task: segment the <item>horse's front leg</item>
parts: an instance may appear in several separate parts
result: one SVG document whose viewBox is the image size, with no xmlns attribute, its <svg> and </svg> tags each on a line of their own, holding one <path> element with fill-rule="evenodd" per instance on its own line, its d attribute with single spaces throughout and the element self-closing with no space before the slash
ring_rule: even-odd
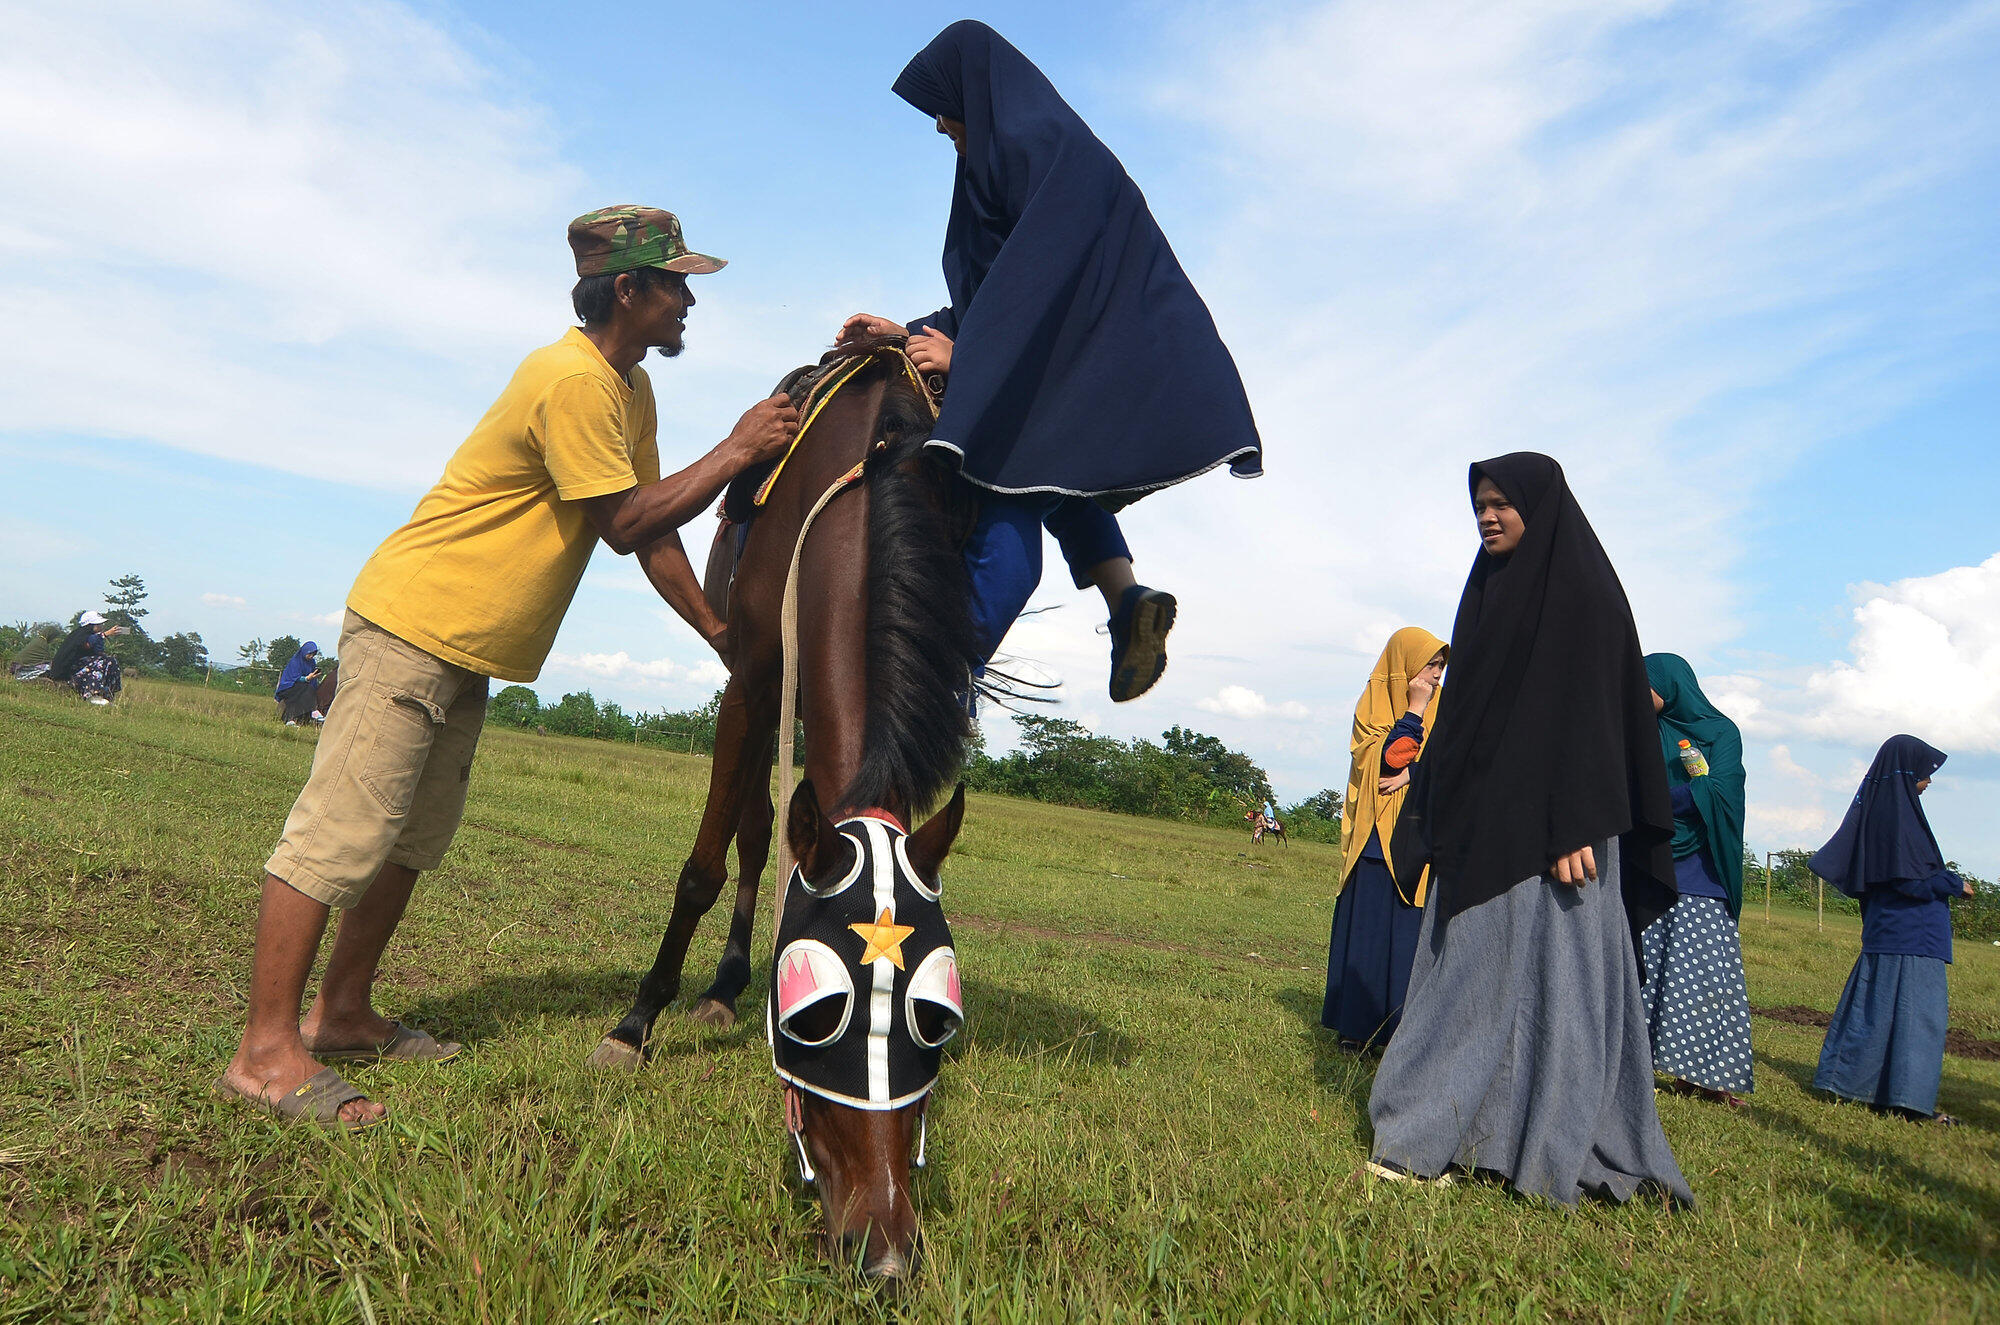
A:
<svg viewBox="0 0 2000 1325">
<path fill-rule="evenodd" d="M 753 786 L 745 796 L 737 836 L 739 881 L 728 939 L 713 982 L 698 1000 L 690 1015 L 695 1021 L 724 1030 L 734 1027 L 738 1016 L 735 1004 L 752 977 L 751 947 L 761 874 L 768 857 L 775 812 L 768 790 L 768 771 L 772 756 L 767 743 L 763 757 L 755 762 L 763 777 L 763 786 Z"/>
<path fill-rule="evenodd" d="M 645 1047 L 658 1013 L 677 995 L 688 946 L 701 917 L 712 907 L 726 880 L 726 848 L 738 821 L 747 767 L 754 766 L 767 778 L 760 763 L 750 758 L 749 717 L 740 680 L 731 679 L 719 711 L 715 758 L 709 794 L 694 847 L 680 874 L 669 919 L 651 969 L 641 980 L 636 1001 L 618 1025 L 600 1041 L 587 1060 L 593 1066 L 635 1070 L 642 1064 Z M 756 743 L 760 752 L 766 741 Z"/>
</svg>

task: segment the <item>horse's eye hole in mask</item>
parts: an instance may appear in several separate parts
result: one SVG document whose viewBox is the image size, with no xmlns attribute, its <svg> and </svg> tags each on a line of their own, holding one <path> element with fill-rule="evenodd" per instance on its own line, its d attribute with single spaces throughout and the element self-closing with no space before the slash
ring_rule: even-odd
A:
<svg viewBox="0 0 2000 1325">
<path fill-rule="evenodd" d="M 788 1037 L 810 1047 L 826 1044 L 841 1036 L 851 1016 L 854 1000 L 852 981 L 841 959 L 823 944 L 804 939 L 789 946 L 778 959 L 779 1029 Z"/>
<path fill-rule="evenodd" d="M 953 1037 L 963 1024 L 963 999 L 954 951 L 950 948 L 941 948 L 929 955 L 913 974 L 908 994 L 907 1022 L 912 1037 L 925 1047 L 935 1049 Z"/>
</svg>

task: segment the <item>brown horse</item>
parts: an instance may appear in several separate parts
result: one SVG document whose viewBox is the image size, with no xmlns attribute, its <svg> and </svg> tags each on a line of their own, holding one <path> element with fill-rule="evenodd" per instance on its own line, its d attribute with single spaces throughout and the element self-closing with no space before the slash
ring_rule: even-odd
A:
<svg viewBox="0 0 2000 1325">
<path fill-rule="evenodd" d="M 800 559 L 798 639 L 806 777 L 787 812 L 790 843 L 808 882 L 817 883 L 842 865 L 832 820 L 862 810 L 883 811 L 903 823 L 938 799 L 962 761 L 970 729 L 965 698 L 979 661 L 961 549 L 970 514 L 958 481 L 921 446 L 935 416 L 900 355 L 900 337 L 829 354 L 822 366 L 868 356 L 867 364 L 819 408 L 734 555 L 737 526 L 724 525 L 712 551 L 706 585 L 712 603 L 729 621 L 730 680 L 722 697 L 708 799 L 653 966 L 641 981 L 634 1006 L 591 1054 L 593 1066 L 638 1069 L 656 1016 L 678 995 L 689 940 L 725 884 L 727 846 L 736 839 L 739 868 L 734 914 L 716 978 L 691 1011 L 694 1020 L 725 1028 L 736 1024 L 736 1002 L 751 980 L 750 948 L 760 875 L 767 860 L 774 813 L 768 788 L 781 702 L 781 602 L 787 572 L 804 518 L 828 488 L 865 459 L 865 477 L 827 503 L 812 525 Z M 922 1105 L 879 1111 L 855 1108 L 801 1093 L 803 1143 L 817 1172 L 831 1252 L 847 1259 L 858 1251 L 869 1276 L 900 1279 L 910 1272 L 917 1225 L 909 1190 L 911 1146 Z M 962 795 L 910 838 L 910 857 L 935 874 L 962 817 Z"/>
<path fill-rule="evenodd" d="M 1261 810 L 1253 809 L 1244 815 L 1245 820 L 1251 822 L 1253 845 L 1260 844 L 1262 839 L 1267 833 L 1275 836 L 1280 843 L 1288 848 L 1289 843 L 1282 823 L 1263 814 Z"/>
</svg>

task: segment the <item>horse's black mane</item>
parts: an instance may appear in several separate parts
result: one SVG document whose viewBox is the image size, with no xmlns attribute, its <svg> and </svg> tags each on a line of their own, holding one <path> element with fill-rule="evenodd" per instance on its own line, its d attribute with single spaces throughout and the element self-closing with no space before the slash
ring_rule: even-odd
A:
<svg viewBox="0 0 2000 1325">
<path fill-rule="evenodd" d="M 869 615 L 867 635 L 868 700 L 861 765 L 838 803 L 855 806 L 903 805 L 912 815 L 934 803 L 961 767 L 970 733 L 969 700 L 981 658 L 961 549 L 971 516 L 969 495 L 945 462 L 923 449 L 932 422 L 930 412 L 911 386 L 895 374 L 884 395 L 877 437 L 888 445 L 870 452 L 866 473 L 869 498 Z"/>
</svg>

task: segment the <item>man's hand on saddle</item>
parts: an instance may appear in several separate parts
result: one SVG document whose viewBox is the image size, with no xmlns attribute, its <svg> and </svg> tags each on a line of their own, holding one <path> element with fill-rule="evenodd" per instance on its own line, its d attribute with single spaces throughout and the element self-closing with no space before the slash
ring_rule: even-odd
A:
<svg viewBox="0 0 2000 1325">
<path fill-rule="evenodd" d="M 909 338 L 906 350 L 912 364 L 920 373 L 928 374 L 949 375 L 953 348 L 953 339 L 933 329 L 925 328 Z"/>
<path fill-rule="evenodd" d="M 873 314 L 858 313 L 847 319 L 836 336 L 835 347 L 840 348 L 855 340 L 887 335 L 907 335 L 907 330 L 904 325 Z"/>
<path fill-rule="evenodd" d="M 724 444 L 731 451 L 732 471 L 736 472 L 783 455 L 799 431 L 800 415 L 787 394 L 779 393 L 753 406 L 741 417 Z"/>
</svg>

